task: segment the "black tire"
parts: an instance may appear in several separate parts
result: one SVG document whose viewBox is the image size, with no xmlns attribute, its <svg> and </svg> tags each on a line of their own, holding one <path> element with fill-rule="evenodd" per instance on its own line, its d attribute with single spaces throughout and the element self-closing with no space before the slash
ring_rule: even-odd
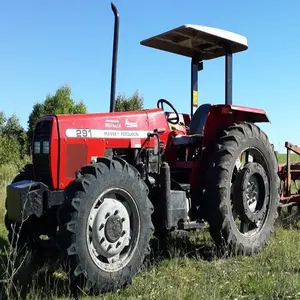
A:
<svg viewBox="0 0 300 300">
<path fill-rule="evenodd" d="M 276 157 L 265 133 L 257 126 L 251 123 L 244 122 L 232 125 L 220 135 L 221 136 L 216 143 L 211 164 L 207 176 L 204 204 L 205 216 L 210 226 L 210 233 L 219 251 L 219 255 L 232 255 L 230 254 L 252 255 L 256 253 L 267 244 L 269 237 L 274 229 L 274 223 L 278 216 L 277 210 L 280 198 L 279 191 L 280 181 L 277 172 L 278 169 L 277 164 Z M 253 235 L 249 236 L 242 234 L 235 223 L 234 217 L 237 215 L 232 209 L 233 202 L 231 200 L 231 184 L 235 170 L 235 164 L 241 153 L 250 146 L 250 151 L 257 151 L 254 158 L 257 163 L 250 165 L 249 172 L 253 169 L 257 168 L 261 170 L 263 166 L 268 182 L 265 197 L 268 201 L 265 208 L 265 215 L 261 215 L 262 224 Z M 245 196 L 245 191 L 240 188 L 240 197 Z"/>
<path fill-rule="evenodd" d="M 82 167 L 76 178 L 66 189 L 66 201 L 58 211 L 59 233 L 59 239 L 61 247 L 67 251 L 73 277 L 72 281 L 80 285 L 84 285 L 85 290 L 100 293 L 111 291 L 125 286 L 130 283 L 133 276 L 138 272 L 144 261 L 145 256 L 150 253 L 150 248 L 149 244 L 151 236 L 154 230 L 151 219 L 153 208 L 152 204 L 148 198 L 148 187 L 140 177 L 140 175 L 136 169 L 123 160 L 116 158 L 111 159 L 103 157 L 99 159 L 96 163 Z M 100 213 L 104 212 L 103 203 L 107 200 L 102 198 L 101 203 L 98 196 L 113 188 L 117 200 L 117 192 L 124 191 L 131 197 L 129 203 L 131 210 L 131 216 L 136 222 L 133 231 L 137 234 L 133 239 L 133 245 L 129 246 L 131 250 L 129 258 L 125 261 L 123 266 L 110 272 L 106 268 L 105 262 L 95 261 L 88 245 L 87 238 L 87 225 L 90 230 L 89 215 L 95 204 L 99 203 L 99 209 L 93 218 L 96 219 Z M 100 236 L 100 227 L 107 230 L 109 216 L 104 227 L 104 223 L 100 225 L 99 229 L 96 229 L 99 239 L 95 239 L 94 247 L 101 247 Z M 108 242 L 108 235 L 105 241 Z M 122 223 L 126 219 L 122 219 Z M 95 223 L 93 220 L 93 228 Z M 116 247 L 115 243 L 112 247 Z"/>
</svg>

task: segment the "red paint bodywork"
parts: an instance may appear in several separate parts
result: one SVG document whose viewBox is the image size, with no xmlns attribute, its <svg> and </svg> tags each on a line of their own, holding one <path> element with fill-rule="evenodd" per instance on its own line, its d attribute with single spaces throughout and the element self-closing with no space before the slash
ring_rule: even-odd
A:
<svg viewBox="0 0 300 300">
<path fill-rule="evenodd" d="M 70 157 L 67 157 L 67 153 L 66 149 L 67 145 L 75 144 L 86 145 L 86 164 L 90 163 L 93 156 L 103 156 L 106 148 L 113 148 L 125 149 L 139 147 L 146 148 L 154 148 L 155 138 L 130 139 L 102 138 L 98 138 L 66 137 L 66 130 L 69 128 L 86 129 L 86 128 L 115 130 L 142 130 L 152 132 L 156 129 L 164 129 L 165 131 L 160 134 L 160 139 L 164 144 L 166 161 L 173 167 L 193 169 L 195 162 L 189 161 L 178 161 L 176 155 L 176 147 L 172 144 L 173 137 L 179 134 L 189 134 L 187 127 L 190 123 L 190 114 L 181 114 L 185 126 L 177 125 L 172 128 L 172 125 L 167 122 L 165 112 L 157 108 L 131 112 L 100 113 L 68 115 L 45 116 L 40 120 L 52 120 L 52 131 L 50 145 L 50 167 L 52 179 L 52 185 L 53 189 L 64 189 L 70 181 L 74 180 L 75 172 L 73 177 L 67 176 L 67 162 L 70 163 Z M 268 118 L 263 110 L 233 105 L 212 105 L 207 117 L 206 123 L 203 129 L 203 148 L 210 142 L 214 140 L 217 134 L 233 123 L 241 121 L 260 122 L 269 122 Z M 106 128 L 108 120 L 112 121 L 117 121 L 119 128 Z M 126 128 L 126 119 L 137 124 L 137 128 Z M 82 162 L 72 161 L 73 170 L 78 169 L 82 166 Z M 72 158 L 77 156 L 72 152 Z M 202 167 L 198 168 L 201 172 Z"/>
<path fill-rule="evenodd" d="M 64 189 L 68 183 L 75 178 L 66 176 L 66 146 L 72 144 L 83 144 L 87 145 L 87 151 L 86 164 L 91 163 L 91 156 L 103 156 L 106 148 L 120 148 L 118 149 L 134 148 L 134 144 L 139 144 L 143 147 L 154 147 L 154 139 L 135 139 L 133 144 L 131 139 L 95 138 L 90 138 L 66 137 L 66 130 L 69 128 L 79 128 L 83 129 L 90 128 L 96 129 L 119 130 L 144 130 L 150 132 L 157 128 L 166 130 L 160 137 L 161 141 L 167 142 L 170 130 L 164 112 L 160 109 L 151 109 L 132 112 L 125 112 L 85 114 L 48 116 L 43 117 L 40 121 L 52 119 L 52 132 L 50 146 L 50 166 L 52 177 L 53 189 Z M 109 128 L 105 127 L 108 120 L 118 120 L 120 128 Z M 132 122 L 137 122 L 137 128 L 126 128 L 126 119 Z M 74 169 L 78 169 L 83 165 L 77 165 L 74 160 Z M 59 163 L 59 173 L 57 176 L 58 165 Z"/>
<path fill-rule="evenodd" d="M 230 105 L 215 105 L 211 107 L 209 112 L 204 130 L 204 142 L 203 146 L 205 146 L 211 141 L 215 140 L 217 134 L 232 124 L 236 122 L 246 121 L 254 123 L 259 122 L 270 122 L 264 110 L 260 109 L 246 107 L 242 106 Z"/>
</svg>

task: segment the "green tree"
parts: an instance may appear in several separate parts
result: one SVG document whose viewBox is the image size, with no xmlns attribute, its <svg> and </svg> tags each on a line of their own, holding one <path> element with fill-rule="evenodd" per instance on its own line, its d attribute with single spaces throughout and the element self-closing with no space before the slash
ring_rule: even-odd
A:
<svg viewBox="0 0 300 300">
<path fill-rule="evenodd" d="M 130 111 L 139 110 L 143 109 L 143 105 L 144 99 L 139 93 L 137 90 L 134 94 L 128 97 L 127 97 L 123 94 L 119 94 L 116 99 L 115 102 L 115 110 L 116 112 L 123 111 Z"/>
<path fill-rule="evenodd" d="M 5 126 L 6 121 L 6 117 L 4 112 L 2 111 L 0 111 L 0 135 L 2 134 L 4 126 Z"/>
<path fill-rule="evenodd" d="M 21 147 L 19 143 L 18 144 L 18 140 L 12 137 L 4 135 L 0 135 L 0 165 L 11 164 L 16 165 L 20 168 L 20 161 L 22 160 L 21 153 Z"/>
<path fill-rule="evenodd" d="M 2 130 L 2 134 L 11 136 L 18 137 L 20 133 L 24 131 L 24 128 L 21 126 L 20 121 L 16 114 L 13 114 L 12 116 L 7 119 L 6 119 L 5 115 L 3 119 L 5 120 L 3 123 Z"/>
<path fill-rule="evenodd" d="M 21 125 L 19 119 L 15 113 L 8 118 L 7 118 L 4 112 L 0 112 L 0 165 L 5 164 L 10 164 L 19 165 L 22 160 L 26 156 L 27 152 L 27 138 L 25 129 Z"/>
<path fill-rule="evenodd" d="M 21 126 L 20 121 L 17 115 L 15 114 L 14 114 L 6 120 L 6 123 L 3 129 L 3 135 L 15 140 L 18 143 L 19 147 L 20 156 L 21 158 L 28 154 L 28 144 L 27 135 L 25 129 Z"/>
<path fill-rule="evenodd" d="M 44 102 L 40 103 L 35 103 L 32 111 L 29 116 L 28 123 L 28 138 L 30 142 L 32 140 L 34 128 L 38 119 L 45 115 L 52 114 L 73 114 L 86 113 L 87 109 L 85 105 L 82 101 L 75 103 L 71 96 L 71 89 L 68 85 L 64 85 L 57 89 L 54 95 L 48 94 Z"/>
</svg>

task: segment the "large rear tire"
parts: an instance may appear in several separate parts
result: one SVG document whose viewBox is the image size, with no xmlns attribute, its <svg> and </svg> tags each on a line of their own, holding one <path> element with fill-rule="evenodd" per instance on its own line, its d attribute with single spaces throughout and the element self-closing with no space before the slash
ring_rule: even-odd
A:
<svg viewBox="0 0 300 300">
<path fill-rule="evenodd" d="M 80 285 L 84 284 L 84 288 L 88 291 L 91 290 L 102 293 L 117 289 L 126 286 L 141 267 L 145 257 L 150 251 L 149 241 L 154 230 L 151 219 L 153 207 L 148 197 L 148 189 L 136 169 L 123 160 L 116 158 L 111 159 L 103 157 L 99 159 L 97 163 L 82 167 L 76 178 L 66 189 L 66 201 L 58 212 L 59 229 L 59 239 L 61 247 L 67 250 L 71 268 L 74 276 L 73 281 Z"/>
<path fill-rule="evenodd" d="M 257 126 L 251 123 L 244 122 L 232 125 L 222 133 L 215 146 L 213 156 L 207 176 L 204 204 L 205 216 L 210 226 L 210 233 L 216 244 L 221 255 L 239 254 L 246 255 L 253 255 L 266 245 L 270 235 L 274 229 L 274 223 L 278 216 L 277 210 L 280 198 L 279 193 L 279 187 L 280 181 L 277 172 L 277 164 L 274 151 L 265 133 Z"/>
</svg>

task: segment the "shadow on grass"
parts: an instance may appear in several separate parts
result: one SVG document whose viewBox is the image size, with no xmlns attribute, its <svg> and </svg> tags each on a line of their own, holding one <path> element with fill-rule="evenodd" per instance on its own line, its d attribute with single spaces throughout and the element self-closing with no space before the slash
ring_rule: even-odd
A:
<svg viewBox="0 0 300 300">
<path fill-rule="evenodd" d="M 9 248 L 8 242 L 4 239 L 0 238 L 1 255 L 0 260 L 1 268 L 0 289 L 2 293 L 2 299 L 26 299 L 29 295 L 31 299 L 50 299 L 54 297 L 71 297 L 76 298 L 80 295 L 74 292 L 70 280 L 69 274 L 65 273 L 68 269 L 66 265 L 62 267 L 62 258 L 60 253 L 53 249 L 47 250 L 43 249 L 39 249 L 38 253 L 28 253 L 25 260 L 23 255 L 17 256 L 13 264 L 11 258 L 7 251 L 14 251 Z M 190 236 L 180 233 L 168 239 L 159 240 L 154 237 L 151 241 L 151 252 L 150 257 L 145 264 L 145 271 L 151 267 L 159 265 L 162 260 L 175 258 L 185 257 L 210 261 L 214 258 L 215 254 L 214 246 L 200 238 L 200 242 L 191 241 Z M 15 275 L 11 276 L 12 269 L 18 269 Z"/>
<path fill-rule="evenodd" d="M 276 222 L 276 225 L 281 227 L 284 229 L 289 229 L 300 230 L 300 209 L 297 208 L 299 207 L 293 207 L 292 209 L 284 208 L 280 209 L 279 212 L 279 217 Z"/>
<path fill-rule="evenodd" d="M 9 251 L 15 251 L 11 249 L 10 250 L 7 244 L 3 243 L 6 250 L 2 249 L 1 262 L 1 294 L 0 299 L 26 299 L 30 294 L 30 299 L 51 299 L 55 296 L 57 297 L 70 295 L 70 284 L 68 278 L 61 269 L 61 261 L 58 253 L 54 251 L 49 252 L 39 250 L 37 253 L 32 252 L 22 253 L 18 255 L 14 254 L 9 254 Z"/>
<path fill-rule="evenodd" d="M 6 263 L 6 260 L 5 249 L 9 247 L 8 241 L 1 236 L 0 237 L 0 300 L 5 299 L 3 295 L 4 295 L 3 293 L 6 279 L 5 272 L 6 271 L 4 267 Z"/>
<path fill-rule="evenodd" d="M 2 249 L 3 250 L 8 247 L 9 247 L 9 244 L 6 238 L 5 240 L 1 235 L 0 237 L 0 250 L 2 253 Z"/>
<path fill-rule="evenodd" d="M 216 250 L 215 246 L 210 239 L 204 238 L 193 239 L 192 233 L 188 233 L 179 231 L 167 239 L 161 239 L 153 238 L 151 241 L 151 253 L 148 264 L 150 265 L 157 264 L 165 259 L 182 258 L 201 259 L 199 260 L 211 261 L 217 257 Z M 202 236 L 204 234 L 201 232 Z"/>
</svg>

